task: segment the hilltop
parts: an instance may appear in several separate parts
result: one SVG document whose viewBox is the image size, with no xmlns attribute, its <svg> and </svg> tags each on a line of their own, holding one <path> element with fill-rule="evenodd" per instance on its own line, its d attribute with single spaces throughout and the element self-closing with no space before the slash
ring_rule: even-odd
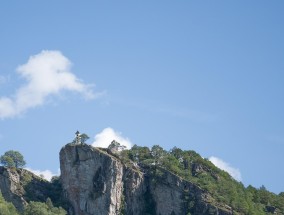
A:
<svg viewBox="0 0 284 215">
<path fill-rule="evenodd" d="M 273 214 L 284 214 L 284 192 L 277 195 L 268 191 L 263 187 L 258 189 L 251 186 L 246 187 L 241 183 L 232 178 L 229 174 L 221 170 L 192 150 L 182 150 L 175 147 L 168 151 L 156 145 L 151 148 L 134 145 L 131 149 L 127 150 L 114 140 L 108 149 L 95 148 L 87 144 L 79 144 L 73 143 L 65 145 L 60 152 L 60 158 L 61 176 L 49 182 L 42 179 L 25 170 L 17 169 L 12 169 L 1 167 L 0 176 L 0 189 L 6 201 L 12 202 L 20 213 L 31 201 L 44 202 L 49 198 L 56 207 L 62 206 L 70 215 L 133 215 L 206 215 L 217 214 L 221 215 L 244 214 L 252 215 Z"/>
</svg>

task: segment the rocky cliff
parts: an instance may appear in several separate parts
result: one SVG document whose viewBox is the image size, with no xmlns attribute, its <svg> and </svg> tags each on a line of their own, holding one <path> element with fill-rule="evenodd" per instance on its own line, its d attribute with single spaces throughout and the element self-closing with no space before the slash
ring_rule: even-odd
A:
<svg viewBox="0 0 284 215">
<path fill-rule="evenodd" d="M 63 188 L 73 208 L 69 213 L 78 215 L 97 214 L 118 214 L 121 204 L 122 188 L 123 184 L 122 180 L 123 172 L 123 166 L 121 162 L 103 153 L 96 149 L 86 145 L 75 146 L 71 145 L 67 145 L 60 151 L 60 157 L 61 175 Z"/>
<path fill-rule="evenodd" d="M 0 190 L 5 200 L 9 202 L 12 202 L 18 211 L 23 211 L 25 205 L 30 201 L 40 201 L 45 202 L 49 195 L 52 190 L 51 189 L 50 183 L 44 180 L 30 172 L 24 169 L 7 168 L 0 166 Z"/>
<path fill-rule="evenodd" d="M 128 215 L 186 215 L 190 214 L 207 215 L 212 214 L 227 215 L 234 214 L 229 206 L 219 204 L 206 192 L 196 185 L 179 177 L 164 169 L 152 166 L 138 166 L 134 163 L 126 164 L 117 156 L 104 150 L 84 144 L 77 145 L 69 144 L 61 149 L 60 154 L 61 177 L 64 195 L 68 200 L 70 205 L 69 212 L 72 215 L 117 215 L 121 214 Z"/>
</svg>

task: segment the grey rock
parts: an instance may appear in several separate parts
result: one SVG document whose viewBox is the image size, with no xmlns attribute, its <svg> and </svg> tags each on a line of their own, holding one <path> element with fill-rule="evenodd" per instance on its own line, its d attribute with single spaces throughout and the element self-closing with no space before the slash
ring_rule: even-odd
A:
<svg viewBox="0 0 284 215">
<path fill-rule="evenodd" d="M 61 176 L 63 188 L 66 194 L 66 196 L 73 208 L 70 214 L 82 215 L 105 214 L 113 215 L 118 214 L 120 207 L 123 188 L 122 178 L 123 174 L 123 166 L 121 162 L 113 157 L 104 154 L 104 152 L 84 144 L 82 145 L 67 145 L 61 150 L 60 155 Z"/>
<path fill-rule="evenodd" d="M 60 154 L 61 177 L 64 193 L 71 206 L 69 212 L 72 215 L 118 215 L 122 214 L 127 215 L 185 215 L 189 214 L 198 215 L 229 215 L 234 214 L 229 206 L 216 203 L 214 199 L 205 191 L 196 185 L 179 177 L 164 169 L 152 166 L 138 166 L 134 163 L 125 165 L 120 159 L 112 154 L 108 154 L 106 150 L 99 149 L 85 144 L 77 145 L 68 144 L 61 149 Z"/>
<path fill-rule="evenodd" d="M 12 202 L 16 208 L 18 210 L 22 211 L 27 203 L 23 197 L 23 196 L 25 192 L 20 182 L 21 174 L 26 170 L 19 171 L 10 168 L 0 167 L 0 189 L 5 200 L 9 202 Z"/>
<path fill-rule="evenodd" d="M 23 211 L 25 206 L 30 201 L 41 201 L 45 202 L 49 195 L 51 187 L 49 182 L 35 175 L 27 170 L 23 169 L 9 168 L 0 166 L 0 190 L 5 200 L 9 202 L 12 202 L 18 211 Z"/>
</svg>

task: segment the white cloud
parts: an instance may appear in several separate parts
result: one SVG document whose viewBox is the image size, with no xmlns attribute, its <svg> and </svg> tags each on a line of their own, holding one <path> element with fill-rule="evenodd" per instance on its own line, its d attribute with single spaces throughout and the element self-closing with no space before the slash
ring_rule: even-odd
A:
<svg viewBox="0 0 284 215">
<path fill-rule="evenodd" d="M 32 168 L 24 168 L 27 170 L 31 172 L 40 177 L 44 176 L 43 177 L 43 178 L 49 181 L 50 181 L 53 176 L 57 176 L 60 175 L 60 171 L 58 169 L 58 173 L 53 173 L 49 170 L 43 170 L 45 171 L 30 169 Z"/>
<path fill-rule="evenodd" d="M 131 141 L 126 137 L 123 137 L 121 133 L 113 130 L 113 129 L 109 127 L 107 128 L 106 128 L 100 133 L 95 136 L 95 140 L 92 145 L 92 146 L 97 147 L 107 148 L 114 139 L 122 145 L 126 146 L 127 149 L 130 149 L 132 145 Z"/>
<path fill-rule="evenodd" d="M 240 170 L 231 166 L 231 165 L 227 163 L 221 159 L 213 156 L 212 155 L 209 159 L 214 165 L 223 170 L 229 173 L 232 177 L 238 181 L 241 181 L 242 179 Z"/>
<path fill-rule="evenodd" d="M 27 63 L 20 66 L 17 69 L 18 74 L 26 80 L 26 84 L 19 88 L 14 95 L 7 97 L 0 97 L 0 119 L 17 116 L 27 110 L 44 104 L 47 98 L 52 95 L 57 95 L 64 91 L 76 92 L 82 95 L 87 99 L 93 99 L 99 95 L 93 93 L 91 86 L 85 84 L 70 71 L 71 63 L 60 51 L 43 51 L 40 53 L 30 57 Z"/>
</svg>

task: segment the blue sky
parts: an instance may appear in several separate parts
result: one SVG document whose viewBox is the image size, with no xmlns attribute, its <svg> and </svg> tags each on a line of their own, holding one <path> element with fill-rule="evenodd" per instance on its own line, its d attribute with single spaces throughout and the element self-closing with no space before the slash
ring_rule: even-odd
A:
<svg viewBox="0 0 284 215">
<path fill-rule="evenodd" d="M 284 161 L 283 153 L 284 149 L 284 27 L 284 2 L 280 0 L 270 1 L 260 0 L 242 1 L 85 1 L 50 1 L 1 2 L 0 11 L 0 154 L 11 149 L 20 151 L 26 158 L 28 168 L 41 171 L 48 170 L 56 174 L 59 167 L 59 149 L 73 139 L 77 129 L 88 134 L 90 138 L 89 143 L 100 144 L 114 137 L 122 142 L 150 146 L 158 144 L 167 149 L 177 146 L 183 149 L 194 150 L 225 168 L 246 185 L 252 184 L 257 187 L 264 185 L 270 190 L 277 193 L 284 190 L 282 165 Z"/>
</svg>

